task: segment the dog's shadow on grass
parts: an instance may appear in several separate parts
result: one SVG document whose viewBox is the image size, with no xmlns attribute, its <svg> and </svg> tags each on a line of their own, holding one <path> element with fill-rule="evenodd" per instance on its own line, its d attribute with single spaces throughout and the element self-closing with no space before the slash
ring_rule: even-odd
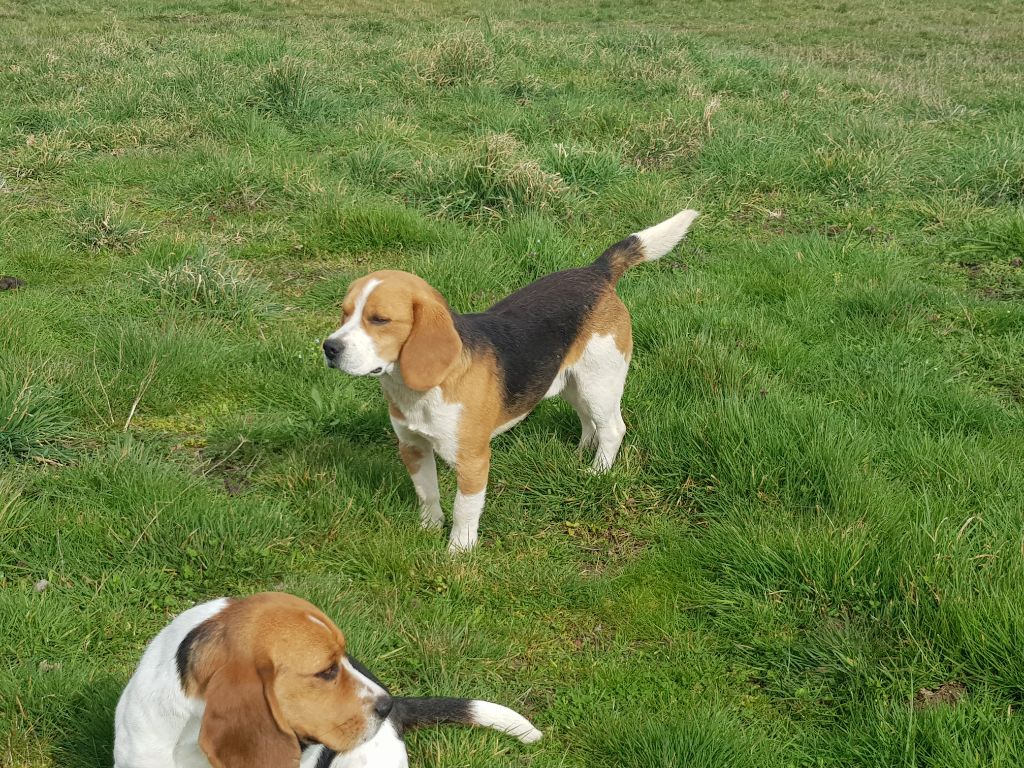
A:
<svg viewBox="0 0 1024 768">
<path fill-rule="evenodd" d="M 575 445 L 580 436 L 580 420 L 569 404 L 557 399 L 540 402 L 535 410 L 530 414 L 516 430 L 519 436 L 533 440 L 554 439 L 567 444 Z"/>
<path fill-rule="evenodd" d="M 114 740 L 114 712 L 124 681 L 111 677 L 100 677 L 69 698 L 66 707 L 54 710 L 54 730 L 61 735 L 54 739 L 54 764 L 69 768 L 94 768 L 112 765 Z"/>
<path fill-rule="evenodd" d="M 391 447 L 396 441 L 384 407 L 380 410 L 369 408 L 333 408 L 327 412 L 316 412 L 277 419 L 249 420 L 220 425 L 211 432 L 209 442 L 203 452 L 207 462 L 218 465 L 222 464 L 240 465 L 273 462 L 296 452 L 319 448 L 323 451 L 358 451 L 376 447 Z"/>
</svg>

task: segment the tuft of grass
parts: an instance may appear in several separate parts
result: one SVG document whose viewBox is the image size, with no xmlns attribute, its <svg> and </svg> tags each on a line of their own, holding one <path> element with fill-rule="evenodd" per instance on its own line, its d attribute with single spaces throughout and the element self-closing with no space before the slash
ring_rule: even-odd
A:
<svg viewBox="0 0 1024 768">
<path fill-rule="evenodd" d="M 271 63 L 257 82 L 250 100 L 256 108 L 270 115 L 283 118 L 294 119 L 308 115 L 315 105 L 315 95 L 307 65 L 296 59 L 288 57 L 278 62 Z"/>
<path fill-rule="evenodd" d="M 0 457 L 9 456 L 18 459 L 25 459 L 38 456 L 45 457 L 54 453 L 59 453 L 62 443 L 66 441 L 72 423 L 62 404 L 61 398 L 47 384 L 31 373 L 17 375 L 14 370 L 0 369 Z"/>
<path fill-rule="evenodd" d="M 422 249 L 438 242 L 437 223 L 416 210 L 389 202 L 367 201 L 357 207 L 340 207 L 328 206 L 311 214 L 316 233 L 309 244 L 328 253 L 340 252 L 362 254 L 385 251 L 394 254 L 404 251 Z"/>
<path fill-rule="evenodd" d="M 37 134 L 33 129 L 49 127 L 50 123 L 38 124 L 29 119 L 23 122 L 26 132 L 18 136 L 19 141 L 13 149 L 0 158 L 0 173 L 16 180 L 38 180 L 57 177 L 77 158 L 89 151 L 90 146 L 84 139 L 76 137 L 65 129 L 58 128 Z"/>
<path fill-rule="evenodd" d="M 712 131 L 712 121 L 720 106 L 720 99 L 716 96 L 707 103 L 701 115 L 678 116 L 665 112 L 652 119 L 632 123 L 624 133 L 627 154 L 635 166 L 642 169 L 670 166 L 685 158 L 694 156 Z"/>
<path fill-rule="evenodd" d="M 958 259 L 958 265 L 967 276 L 969 283 L 987 298 L 1005 300 L 1018 300 L 1024 297 L 1024 216 L 1012 215 L 1005 218 L 986 218 L 983 226 L 972 222 L 970 233 L 955 253 Z"/>
<path fill-rule="evenodd" d="M 143 292 L 165 304 L 187 308 L 194 308 L 227 320 L 237 320 L 261 317 L 280 309 L 280 305 L 275 302 L 267 286 L 253 276 L 251 267 L 241 263 L 232 262 L 205 253 L 161 270 L 150 265 L 140 279 Z"/>
<path fill-rule="evenodd" d="M 692 766 L 696 768 L 716 768 L 723 766 L 746 768 L 764 764 L 753 736 L 744 731 L 736 714 L 713 708 L 684 717 L 665 718 L 654 712 L 644 718 L 635 713 L 615 718 L 601 727 L 588 729 L 593 765 L 629 768 L 675 768 L 679 766 Z"/>
<path fill-rule="evenodd" d="M 73 225 L 77 240 L 92 251 L 105 251 L 117 253 L 134 253 L 148 232 L 146 228 L 129 218 L 125 210 L 112 205 L 103 206 L 87 205 L 80 208 L 73 221 Z"/>
<path fill-rule="evenodd" d="M 463 220 L 498 220 L 533 211 L 561 212 L 570 198 L 569 187 L 558 173 L 545 170 L 536 160 L 526 156 L 525 147 L 516 137 L 506 133 L 492 133 L 471 142 L 451 157 L 434 159 L 424 165 L 417 176 L 410 180 L 408 187 L 410 194 L 436 215 Z"/>
<path fill-rule="evenodd" d="M 496 56 L 493 46 L 482 33 L 467 30 L 453 35 L 445 35 L 428 49 L 420 51 L 415 64 L 417 73 L 424 81 L 438 88 L 443 88 L 491 81 L 494 75 Z"/>
</svg>

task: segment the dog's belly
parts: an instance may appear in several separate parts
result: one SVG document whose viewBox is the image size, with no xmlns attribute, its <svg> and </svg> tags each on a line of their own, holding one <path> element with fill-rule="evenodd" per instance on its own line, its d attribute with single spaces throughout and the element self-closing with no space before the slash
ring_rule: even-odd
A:
<svg viewBox="0 0 1024 768">
<path fill-rule="evenodd" d="M 563 368 L 557 374 L 545 393 L 542 399 L 549 399 L 558 396 L 566 386 L 570 370 L 569 368 Z"/>
<path fill-rule="evenodd" d="M 491 434 L 492 438 L 509 430 L 524 420 L 529 415 L 528 411 L 506 422 L 495 429 Z"/>
</svg>

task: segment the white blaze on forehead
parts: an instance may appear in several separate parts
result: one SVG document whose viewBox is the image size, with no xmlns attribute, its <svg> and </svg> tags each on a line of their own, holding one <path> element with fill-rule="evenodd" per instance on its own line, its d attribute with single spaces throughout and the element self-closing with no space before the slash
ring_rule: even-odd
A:
<svg viewBox="0 0 1024 768">
<path fill-rule="evenodd" d="M 363 312 L 366 304 L 370 295 L 377 286 L 381 284 L 382 280 L 375 278 L 369 280 L 360 293 L 356 300 L 356 304 L 352 314 L 348 321 L 339 329 L 339 333 L 344 332 L 347 327 L 360 326 Z"/>
<path fill-rule="evenodd" d="M 361 697 L 368 699 L 376 699 L 386 694 L 384 689 L 354 668 L 347 658 L 343 658 L 341 664 L 343 669 L 359 682 L 362 689 L 360 693 Z"/>
</svg>

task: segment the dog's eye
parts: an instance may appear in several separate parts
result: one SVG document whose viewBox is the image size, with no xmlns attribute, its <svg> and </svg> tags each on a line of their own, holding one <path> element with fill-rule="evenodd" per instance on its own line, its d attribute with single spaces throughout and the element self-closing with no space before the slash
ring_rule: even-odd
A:
<svg viewBox="0 0 1024 768">
<path fill-rule="evenodd" d="M 390 318 L 386 318 L 378 315 L 374 315 L 369 318 L 369 322 L 374 325 L 385 325 L 391 322 Z"/>
<path fill-rule="evenodd" d="M 327 681 L 331 681 L 335 679 L 339 672 L 339 667 L 337 663 L 334 664 L 318 673 L 314 676 Z"/>
</svg>

